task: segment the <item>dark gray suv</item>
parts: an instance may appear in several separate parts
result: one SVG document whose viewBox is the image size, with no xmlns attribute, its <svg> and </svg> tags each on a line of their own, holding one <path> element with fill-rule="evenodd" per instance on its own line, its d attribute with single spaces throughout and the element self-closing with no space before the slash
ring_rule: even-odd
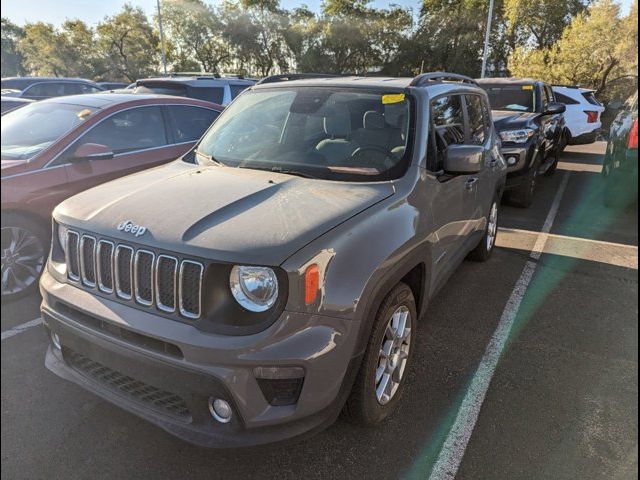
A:
<svg viewBox="0 0 640 480">
<path fill-rule="evenodd" d="M 429 301 L 465 257 L 487 261 L 494 247 L 506 165 L 498 149 L 486 93 L 467 77 L 441 73 L 407 78 L 329 77 L 293 75 L 271 76 L 241 94 L 214 123 L 192 152 L 175 162 L 99 186 L 66 200 L 54 210 L 52 253 L 41 281 L 43 319 L 52 339 L 45 361 L 51 371 L 158 425 L 180 438 L 203 446 L 230 447 L 283 440 L 320 429 L 334 421 L 343 408 L 360 423 L 376 424 L 392 413 L 400 399 L 411 360 L 418 320 L 425 313 Z"/>
</svg>

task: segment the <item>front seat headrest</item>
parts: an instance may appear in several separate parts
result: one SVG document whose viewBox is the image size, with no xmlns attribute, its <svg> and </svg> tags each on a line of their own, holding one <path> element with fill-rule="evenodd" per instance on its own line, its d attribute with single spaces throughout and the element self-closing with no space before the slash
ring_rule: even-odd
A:
<svg viewBox="0 0 640 480">
<path fill-rule="evenodd" d="M 383 114 L 379 112 L 371 110 L 366 112 L 363 117 L 363 127 L 367 130 L 380 130 L 386 128 L 385 120 Z"/>
</svg>

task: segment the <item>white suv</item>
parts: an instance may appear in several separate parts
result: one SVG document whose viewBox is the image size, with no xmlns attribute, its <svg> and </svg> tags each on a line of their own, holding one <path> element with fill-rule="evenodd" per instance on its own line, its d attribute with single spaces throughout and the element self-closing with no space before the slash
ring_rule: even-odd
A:
<svg viewBox="0 0 640 480">
<path fill-rule="evenodd" d="M 568 144 L 588 144 L 596 141 L 597 134 L 602 125 L 601 120 L 601 116 L 605 108 L 596 98 L 593 90 L 569 86 L 553 86 L 553 90 L 557 101 L 566 105 L 565 119 L 566 125 L 566 140 Z"/>
</svg>

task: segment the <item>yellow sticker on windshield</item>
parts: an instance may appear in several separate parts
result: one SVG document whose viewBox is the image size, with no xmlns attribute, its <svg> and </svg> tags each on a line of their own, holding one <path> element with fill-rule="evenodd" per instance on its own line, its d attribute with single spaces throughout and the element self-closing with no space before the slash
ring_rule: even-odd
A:
<svg viewBox="0 0 640 480">
<path fill-rule="evenodd" d="M 524 85 L 523 87 L 522 85 L 522 90 L 532 90 L 534 89 L 533 85 Z"/>
<path fill-rule="evenodd" d="M 92 110 L 88 109 L 83 109 L 76 114 L 78 118 L 84 120 L 86 116 L 87 118 L 92 112 Z"/>
<path fill-rule="evenodd" d="M 405 94 L 403 93 L 399 93 L 397 94 L 388 94 L 382 95 L 382 104 L 386 105 L 389 104 L 393 104 L 403 102 L 405 99 Z"/>
</svg>

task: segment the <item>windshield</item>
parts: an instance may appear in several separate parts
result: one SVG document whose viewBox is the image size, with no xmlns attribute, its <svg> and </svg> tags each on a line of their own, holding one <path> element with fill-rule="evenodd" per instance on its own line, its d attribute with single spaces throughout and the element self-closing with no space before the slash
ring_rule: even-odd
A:
<svg viewBox="0 0 640 480">
<path fill-rule="evenodd" d="M 489 97 L 490 105 L 493 110 L 505 110 L 525 112 L 535 112 L 535 91 L 533 85 L 520 85 L 518 86 L 482 86 L 486 91 Z"/>
<path fill-rule="evenodd" d="M 30 159 L 45 149 L 73 128 L 86 120 L 96 109 L 79 105 L 73 105 L 45 102 L 47 103 L 34 103 L 3 115 L 1 129 L 1 159 L 13 159 L 17 160 Z"/>
<path fill-rule="evenodd" d="M 197 150 L 199 161 L 215 161 L 227 166 L 268 170 L 315 178 L 356 181 L 375 181 L 396 178 L 404 174 L 408 163 L 408 141 L 411 107 L 406 94 L 367 90 L 304 87 L 259 89 L 246 92 L 228 107 L 201 140 Z"/>
</svg>

